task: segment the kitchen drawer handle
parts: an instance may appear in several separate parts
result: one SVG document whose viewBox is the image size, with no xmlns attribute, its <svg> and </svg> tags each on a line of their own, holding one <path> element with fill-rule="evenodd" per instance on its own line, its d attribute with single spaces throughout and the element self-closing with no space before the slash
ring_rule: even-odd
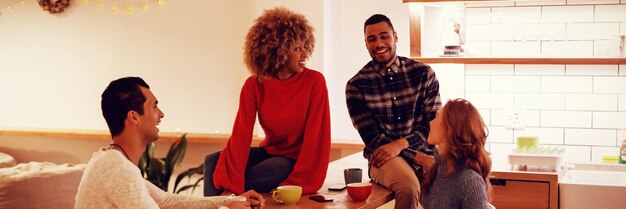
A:
<svg viewBox="0 0 626 209">
<path fill-rule="evenodd" d="M 490 182 L 493 186 L 506 186 L 506 184 L 507 180 L 503 179 L 498 179 L 492 178 L 491 177 Z"/>
</svg>

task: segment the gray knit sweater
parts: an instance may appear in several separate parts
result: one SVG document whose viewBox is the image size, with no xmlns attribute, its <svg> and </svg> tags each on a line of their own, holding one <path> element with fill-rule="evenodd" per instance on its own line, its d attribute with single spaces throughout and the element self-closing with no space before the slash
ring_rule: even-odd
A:
<svg viewBox="0 0 626 209">
<path fill-rule="evenodd" d="M 435 153 L 435 159 L 438 165 L 437 175 L 429 190 L 425 194 L 423 201 L 423 205 L 424 209 L 488 209 L 492 208 L 488 204 L 487 192 L 484 180 L 478 173 L 462 165 L 457 165 L 457 169 L 452 175 L 445 177 L 448 167 L 444 164 L 441 163 L 441 159 L 439 155 Z"/>
</svg>

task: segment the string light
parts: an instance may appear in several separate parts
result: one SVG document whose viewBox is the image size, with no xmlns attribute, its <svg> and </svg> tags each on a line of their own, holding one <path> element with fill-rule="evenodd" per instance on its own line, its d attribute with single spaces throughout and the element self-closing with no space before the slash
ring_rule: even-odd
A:
<svg viewBox="0 0 626 209">
<path fill-rule="evenodd" d="M 94 3 L 95 7 L 99 9 L 102 7 L 107 8 L 111 8 L 110 12 L 115 13 L 122 12 L 130 14 L 136 11 L 134 10 L 149 11 L 151 3 L 156 4 L 160 6 L 165 5 L 166 0 L 95 0 Z M 83 4 L 88 5 L 90 4 L 90 0 L 82 0 Z"/>
<path fill-rule="evenodd" d="M 74 0 L 82 3 L 82 5 L 94 7 L 98 9 L 105 8 L 109 8 L 112 13 L 117 13 L 121 12 L 131 14 L 137 11 L 141 11 L 145 12 L 149 10 L 152 5 L 151 4 L 155 5 L 162 6 L 166 4 L 166 0 Z M 23 8 L 29 5 L 33 5 L 24 0 L 0 0 L 0 16 L 8 14 L 8 12 L 12 12 L 19 8 Z"/>
<path fill-rule="evenodd" d="M 8 14 L 7 11 L 9 12 L 13 12 L 16 9 L 20 8 L 24 8 L 26 5 L 26 0 L 0 0 L 0 15 Z"/>
</svg>

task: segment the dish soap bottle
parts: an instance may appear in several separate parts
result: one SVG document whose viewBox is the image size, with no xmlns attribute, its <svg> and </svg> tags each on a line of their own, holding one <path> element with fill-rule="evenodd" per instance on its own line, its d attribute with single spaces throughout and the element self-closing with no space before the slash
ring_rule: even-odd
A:
<svg viewBox="0 0 626 209">
<path fill-rule="evenodd" d="M 619 163 L 622 164 L 626 164 L 626 138 L 622 143 L 620 149 Z"/>
</svg>

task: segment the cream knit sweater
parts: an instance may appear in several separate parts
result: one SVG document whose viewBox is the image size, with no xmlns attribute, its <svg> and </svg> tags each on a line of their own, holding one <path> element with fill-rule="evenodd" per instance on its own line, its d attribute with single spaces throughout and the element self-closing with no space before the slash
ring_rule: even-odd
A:
<svg viewBox="0 0 626 209">
<path fill-rule="evenodd" d="M 163 191 L 142 177 L 138 168 L 125 158 L 123 154 L 116 150 L 107 150 L 103 148 L 99 151 L 94 153 L 87 165 L 77 191 L 75 209 L 90 208 L 166 208 L 217 208 L 230 202 L 229 198 L 225 196 L 209 197 L 200 197 L 167 193 Z"/>
</svg>

